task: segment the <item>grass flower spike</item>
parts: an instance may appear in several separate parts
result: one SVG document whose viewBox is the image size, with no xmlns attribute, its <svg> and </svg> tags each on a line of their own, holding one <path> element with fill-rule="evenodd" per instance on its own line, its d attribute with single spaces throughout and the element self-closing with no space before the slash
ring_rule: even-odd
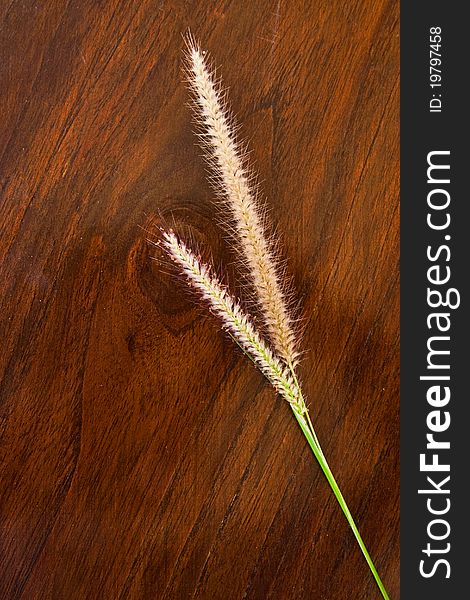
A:
<svg viewBox="0 0 470 600">
<path fill-rule="evenodd" d="M 290 316 L 276 269 L 276 263 L 265 235 L 264 224 L 255 189 L 251 182 L 250 172 L 244 163 L 242 150 L 234 135 L 233 119 L 230 115 L 223 99 L 223 92 L 216 83 L 206 63 L 203 53 L 190 38 L 188 44 L 188 79 L 192 90 L 197 112 L 196 119 L 201 129 L 200 136 L 209 154 L 210 161 L 215 171 L 218 191 L 232 214 L 237 236 L 237 248 L 239 244 L 252 279 L 267 330 L 274 348 L 280 357 L 288 364 L 295 365 L 298 354 L 295 345 L 295 337 Z"/>
<path fill-rule="evenodd" d="M 292 405 L 293 409 L 301 415 L 306 411 L 305 404 L 290 373 L 283 364 L 272 352 L 261 339 L 250 320 L 239 305 L 211 272 L 210 267 L 199 261 L 193 253 L 176 236 L 173 232 L 164 232 L 162 246 L 187 278 L 189 283 L 201 296 L 205 300 L 209 302 L 212 311 L 221 321 L 223 327 L 239 345 L 266 377 L 277 391 Z"/>
<path fill-rule="evenodd" d="M 308 411 L 295 369 L 298 354 L 291 318 L 276 266 L 276 261 L 271 245 L 266 239 L 264 221 L 250 173 L 233 132 L 232 119 L 225 107 L 222 93 L 205 61 L 204 55 L 190 37 L 187 54 L 187 71 L 196 106 L 197 121 L 201 127 L 200 137 L 208 149 L 220 196 L 227 207 L 235 226 L 234 239 L 241 251 L 256 292 L 270 345 L 257 330 L 250 315 L 246 313 L 214 274 L 209 266 L 201 262 L 191 250 L 171 231 L 162 233 L 161 245 L 185 276 L 189 284 L 210 306 L 211 312 L 220 319 L 222 326 L 265 376 L 279 394 L 289 402 L 296 419 L 334 494 L 349 524 L 384 599 L 389 600 L 388 595 L 321 448 Z"/>
</svg>

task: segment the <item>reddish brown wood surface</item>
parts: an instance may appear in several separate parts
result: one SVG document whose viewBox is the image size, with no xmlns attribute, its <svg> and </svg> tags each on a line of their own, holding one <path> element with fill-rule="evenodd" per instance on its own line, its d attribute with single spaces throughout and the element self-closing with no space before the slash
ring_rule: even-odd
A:
<svg viewBox="0 0 470 600">
<path fill-rule="evenodd" d="M 398 436 L 398 2 L 381 0 L 297 2 L 5 1 L 0 8 L 0 84 L 2 103 L 0 138 L 1 226 L 0 541 L 0 596 L 2 600 L 141 599 L 374 599 L 380 596 L 355 540 L 288 407 L 178 283 L 152 259 L 158 251 L 147 242 L 163 218 L 191 234 L 219 265 L 234 258 L 219 228 L 200 150 L 196 146 L 181 70 L 182 34 L 189 28 L 216 60 L 258 169 L 273 224 L 283 238 L 282 251 L 294 281 L 304 328 L 300 372 L 320 440 L 392 598 L 398 598 L 399 523 Z"/>
</svg>

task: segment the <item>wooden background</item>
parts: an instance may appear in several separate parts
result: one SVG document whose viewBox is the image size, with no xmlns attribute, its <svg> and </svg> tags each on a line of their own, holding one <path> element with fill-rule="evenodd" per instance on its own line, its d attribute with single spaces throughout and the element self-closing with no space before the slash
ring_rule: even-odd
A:
<svg viewBox="0 0 470 600">
<path fill-rule="evenodd" d="M 3 0 L 0 11 L 0 83 L 2 106 L 0 137 L 1 226 L 0 543 L 0 599 L 329 599 L 374 599 L 380 596 L 355 540 L 288 407 L 172 276 L 153 259 L 159 252 L 148 243 L 160 221 L 171 220 L 220 265 L 234 258 L 219 228 L 200 150 L 196 147 L 181 69 L 182 34 L 189 27 L 218 64 L 255 162 L 299 300 L 305 353 L 300 372 L 320 440 L 392 599 L 399 595 L 398 364 L 398 102 L 398 1 L 311 2 L 61 1 Z"/>
</svg>

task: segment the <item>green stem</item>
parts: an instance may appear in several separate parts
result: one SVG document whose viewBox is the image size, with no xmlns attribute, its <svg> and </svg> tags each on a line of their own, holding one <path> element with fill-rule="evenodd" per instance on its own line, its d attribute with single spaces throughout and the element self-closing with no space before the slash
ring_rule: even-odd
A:
<svg viewBox="0 0 470 600">
<path fill-rule="evenodd" d="M 333 491 L 338 502 L 342 509 L 359 545 L 372 573 L 384 599 L 389 600 L 389 597 L 364 543 L 338 485 L 324 456 L 319 446 L 316 441 L 316 436 L 312 433 L 304 416 L 296 412 L 293 407 L 294 414 L 310 446 L 322 469 Z"/>
<path fill-rule="evenodd" d="M 324 459 L 324 456 L 321 447 L 312 423 L 310 417 L 309 412 L 305 403 L 302 392 L 295 370 L 293 363 L 290 360 L 287 364 L 296 386 L 299 397 L 303 406 L 305 410 L 303 414 L 305 415 L 306 419 L 315 443 L 319 451 L 322 455 Z M 291 406 L 295 413 L 295 411 L 292 405 Z"/>
</svg>

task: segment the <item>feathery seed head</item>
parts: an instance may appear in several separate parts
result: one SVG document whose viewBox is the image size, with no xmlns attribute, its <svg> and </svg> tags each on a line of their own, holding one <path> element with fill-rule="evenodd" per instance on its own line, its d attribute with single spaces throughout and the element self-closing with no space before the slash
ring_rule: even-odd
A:
<svg viewBox="0 0 470 600">
<path fill-rule="evenodd" d="M 174 232 L 163 232 L 162 246 L 186 277 L 189 283 L 201 296 L 205 300 L 209 302 L 212 311 L 221 321 L 224 329 L 229 333 L 267 378 L 274 387 L 293 407 L 297 412 L 302 413 L 306 411 L 305 404 L 294 379 L 288 369 L 273 353 L 260 337 L 250 319 L 228 291 L 212 273 L 210 266 L 202 263 L 186 245 L 178 239 Z"/>
<path fill-rule="evenodd" d="M 244 257 L 257 295 L 258 301 L 269 336 L 278 355 L 289 365 L 293 365 L 297 362 L 298 352 L 296 348 L 291 316 L 287 306 L 286 295 L 281 284 L 271 246 L 265 235 L 265 222 L 258 197 L 252 183 L 253 177 L 251 171 L 245 164 L 244 155 L 234 133 L 233 118 L 226 107 L 224 95 L 209 68 L 203 54 L 193 40 L 189 37 L 188 42 L 187 66 L 188 78 L 196 106 L 197 121 L 201 128 L 200 137 L 208 152 L 210 162 L 216 176 L 218 194 L 222 197 L 234 223 L 237 242 Z"/>
</svg>

